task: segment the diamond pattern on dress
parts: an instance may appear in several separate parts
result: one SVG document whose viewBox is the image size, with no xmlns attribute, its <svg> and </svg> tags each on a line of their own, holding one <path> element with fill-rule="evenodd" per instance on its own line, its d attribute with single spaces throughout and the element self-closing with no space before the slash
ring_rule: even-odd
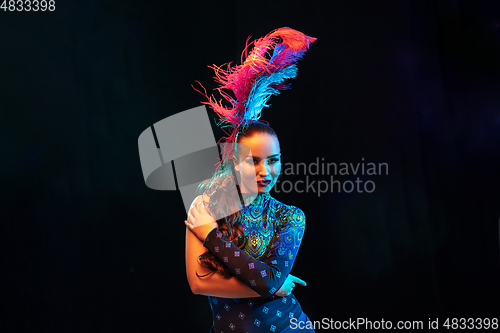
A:
<svg viewBox="0 0 500 333">
<path fill-rule="evenodd" d="M 292 266 L 303 235 L 305 220 L 303 212 L 298 208 L 282 204 L 268 194 L 264 194 L 254 201 L 259 206 L 257 210 L 253 205 L 243 206 L 242 213 L 241 227 L 244 231 L 246 242 L 240 250 L 236 247 L 222 235 L 220 240 L 214 237 L 209 237 L 205 241 L 216 257 L 231 269 L 236 276 L 244 281 L 246 280 L 251 288 L 259 292 L 268 280 L 272 281 L 279 279 L 281 283 Z M 300 306 L 293 295 L 286 297 L 279 297 L 275 295 L 277 285 L 271 285 L 267 292 L 270 298 L 234 299 L 229 299 L 217 297 L 209 297 L 214 317 L 214 326 L 215 332 L 237 333 L 244 333 L 251 330 L 249 326 L 255 326 L 258 332 L 279 332 L 290 326 L 290 319 L 294 317 L 294 313 L 301 313 Z M 277 269 L 269 270 L 259 262 L 254 260 L 259 260 Z M 253 260 L 246 260 L 248 254 Z M 262 317 L 269 317 L 264 322 Z M 224 316 L 219 315 L 224 312 Z"/>
</svg>

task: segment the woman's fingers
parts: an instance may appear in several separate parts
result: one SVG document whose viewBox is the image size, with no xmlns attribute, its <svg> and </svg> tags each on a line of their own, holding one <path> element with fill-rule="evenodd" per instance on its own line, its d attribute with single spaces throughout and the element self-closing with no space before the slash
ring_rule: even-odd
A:
<svg viewBox="0 0 500 333">
<path fill-rule="evenodd" d="M 299 278 L 294 276 L 291 276 L 291 280 L 295 283 L 299 284 L 303 286 L 307 286 L 307 283 Z"/>
<path fill-rule="evenodd" d="M 198 216 L 204 214 L 208 214 L 205 208 L 205 203 L 204 205 L 203 201 L 200 201 L 196 206 L 196 216 Z"/>
<path fill-rule="evenodd" d="M 193 204 L 190 210 L 190 211 L 194 218 L 198 217 L 201 214 L 201 210 L 200 206 L 203 202 L 201 200 L 200 202 Z"/>
<path fill-rule="evenodd" d="M 188 220 L 191 224 L 193 226 L 197 225 L 196 220 L 199 219 L 202 214 L 201 212 L 201 208 L 199 207 L 202 202 L 200 202 L 198 203 L 193 205 L 188 214 Z"/>
<path fill-rule="evenodd" d="M 199 204 L 197 204 L 193 206 L 192 213 L 195 218 L 200 215 L 200 212 L 198 206 L 199 208 Z"/>
<path fill-rule="evenodd" d="M 194 224 L 195 220 L 195 218 L 192 213 L 193 210 L 190 210 L 188 214 L 188 221 L 192 224 Z"/>
<path fill-rule="evenodd" d="M 193 205 L 193 209 L 190 210 L 191 215 L 193 219 L 192 223 L 193 222 L 202 215 L 202 211 L 203 211 L 201 207 L 202 202 L 198 202 L 200 203 Z"/>
</svg>

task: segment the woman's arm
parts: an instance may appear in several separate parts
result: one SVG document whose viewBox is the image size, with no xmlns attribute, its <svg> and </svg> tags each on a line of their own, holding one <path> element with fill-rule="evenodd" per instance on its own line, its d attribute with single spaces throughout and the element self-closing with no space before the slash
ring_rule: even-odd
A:
<svg viewBox="0 0 500 333">
<path fill-rule="evenodd" d="M 263 297 L 268 297 L 274 294 L 281 288 L 288 277 L 296 257 L 301 242 L 305 227 L 305 215 L 298 207 L 288 206 L 287 210 L 282 217 L 272 242 L 271 242 L 268 254 L 261 260 L 255 259 L 229 241 L 224 238 L 218 229 L 211 226 L 204 225 L 194 228 L 190 223 L 186 222 L 186 224 L 199 239 L 204 239 L 203 247 L 205 247 L 229 269 L 231 273 L 246 285 L 257 292 Z M 198 214 L 205 215 L 204 210 L 200 208 Z"/>
<path fill-rule="evenodd" d="M 201 295 L 212 296 L 227 298 L 243 298 L 260 297 L 260 295 L 234 277 L 227 279 L 218 273 L 213 273 L 203 277 L 198 277 L 196 273 L 201 276 L 211 272 L 209 269 L 200 265 L 197 259 L 206 249 L 201 241 L 186 227 L 186 271 L 189 284 L 193 293 Z"/>
<path fill-rule="evenodd" d="M 198 257 L 207 250 L 203 245 L 203 243 L 193 232 L 186 228 L 186 271 L 191 290 L 196 294 L 221 297 L 226 298 L 244 298 L 259 297 L 260 295 L 233 277 L 227 279 L 220 274 L 209 269 L 199 264 Z M 197 228 L 206 228 L 211 231 L 216 225 L 212 216 L 203 208 L 197 206 L 202 205 L 204 201 L 208 202 L 208 197 L 204 198 L 200 195 L 192 203 L 187 217 L 194 223 L 201 226 Z M 203 210 L 203 215 L 198 214 L 198 209 Z"/>
</svg>

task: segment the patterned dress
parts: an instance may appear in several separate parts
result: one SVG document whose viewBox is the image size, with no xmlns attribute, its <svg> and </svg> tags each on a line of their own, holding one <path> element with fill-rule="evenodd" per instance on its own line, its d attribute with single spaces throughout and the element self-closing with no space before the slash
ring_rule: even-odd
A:
<svg viewBox="0 0 500 333">
<path fill-rule="evenodd" d="M 300 320 L 309 319 L 303 313 L 299 303 L 293 294 L 283 297 L 272 295 L 281 287 L 292 268 L 304 233 L 305 223 L 305 216 L 300 208 L 284 204 L 271 197 L 269 193 L 257 194 L 255 199 L 251 204 L 244 206 L 242 212 L 243 220 L 241 224 L 247 240 L 242 251 L 230 241 L 226 241 L 224 237 L 217 228 L 210 232 L 204 242 L 204 246 L 212 253 L 242 282 L 262 296 L 251 298 L 231 299 L 208 296 L 213 315 L 213 323 L 212 332 L 220 333 L 285 332 L 290 330 L 291 319 Z"/>
</svg>

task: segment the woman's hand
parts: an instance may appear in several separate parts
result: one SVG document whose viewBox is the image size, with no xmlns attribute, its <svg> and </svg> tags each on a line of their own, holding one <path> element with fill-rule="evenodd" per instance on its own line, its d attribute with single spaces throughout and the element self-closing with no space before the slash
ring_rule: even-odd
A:
<svg viewBox="0 0 500 333">
<path fill-rule="evenodd" d="M 184 221 L 186 226 L 202 241 L 204 241 L 209 233 L 215 228 L 217 227 L 217 223 L 214 219 L 208 212 L 205 207 L 205 204 L 202 196 L 199 196 L 192 204 L 188 213 L 188 220 Z"/>
<path fill-rule="evenodd" d="M 286 279 L 284 283 L 281 287 L 274 295 L 281 297 L 284 297 L 290 295 L 292 291 L 295 286 L 295 284 L 298 284 L 303 286 L 307 286 L 306 282 L 290 274 L 289 274 Z"/>
<path fill-rule="evenodd" d="M 217 227 L 217 223 L 214 221 L 210 223 L 206 223 L 200 226 L 194 227 L 189 221 L 185 220 L 185 224 L 197 237 L 199 239 L 203 242 L 211 231 L 215 228 Z"/>
<path fill-rule="evenodd" d="M 210 215 L 205 207 L 205 203 L 200 195 L 192 204 L 188 213 L 188 220 L 190 224 L 194 227 L 200 226 L 204 224 L 215 222 L 214 218 Z"/>
</svg>

